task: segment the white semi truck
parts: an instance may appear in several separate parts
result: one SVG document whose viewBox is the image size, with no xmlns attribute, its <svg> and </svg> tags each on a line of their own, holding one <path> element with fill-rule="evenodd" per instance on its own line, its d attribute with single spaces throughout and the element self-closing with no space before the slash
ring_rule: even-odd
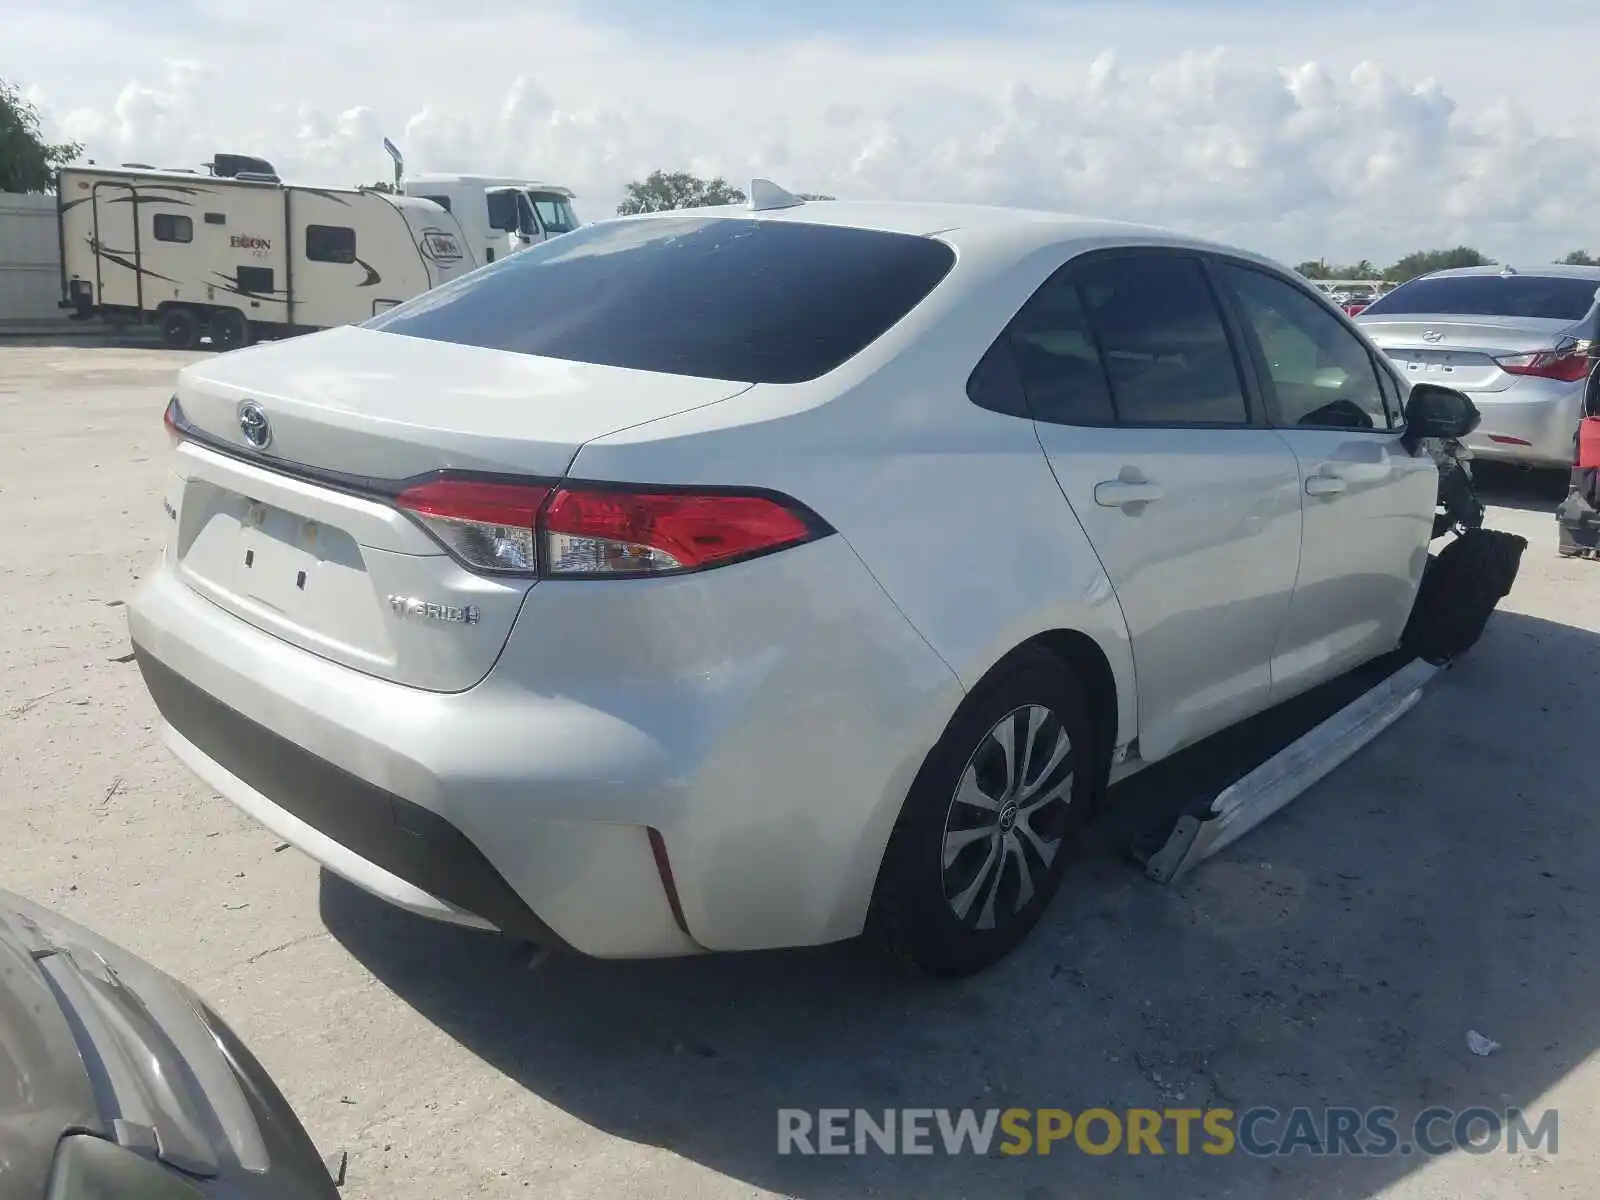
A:
<svg viewBox="0 0 1600 1200">
<path fill-rule="evenodd" d="M 463 226 L 479 264 L 490 263 L 520 249 L 576 229 L 581 224 L 572 205 L 575 194 L 563 185 L 499 176 L 429 173 L 405 177 L 399 186 L 404 195 L 431 200 L 452 213 Z"/>
</svg>

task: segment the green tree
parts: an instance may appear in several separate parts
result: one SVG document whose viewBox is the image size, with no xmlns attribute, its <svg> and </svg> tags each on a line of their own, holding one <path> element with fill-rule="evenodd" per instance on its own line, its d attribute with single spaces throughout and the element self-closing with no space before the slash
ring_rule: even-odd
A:
<svg viewBox="0 0 1600 1200">
<path fill-rule="evenodd" d="M 1307 279 L 1320 280 L 1335 278 L 1329 265 L 1323 258 L 1313 261 L 1308 260 L 1297 265 L 1296 271 Z"/>
<path fill-rule="evenodd" d="M 0 78 L 0 192 L 26 193 L 51 191 L 54 186 L 54 173 L 57 168 L 71 162 L 82 153 L 83 147 L 75 143 L 51 144 L 43 141 L 40 122 L 36 109 L 21 96 L 19 90 Z"/>
<path fill-rule="evenodd" d="M 632 181 L 626 185 L 626 197 L 616 210 L 620 216 L 680 209 L 744 203 L 746 194 L 719 176 L 706 181 L 686 172 L 665 172 L 657 170 L 651 172 L 644 181 Z"/>
<path fill-rule="evenodd" d="M 1559 265 L 1592 266 L 1600 266 L 1600 257 L 1595 257 L 1582 250 L 1575 250 L 1570 252 L 1559 261 Z"/>
<path fill-rule="evenodd" d="M 1451 249 L 1438 249 L 1414 252 L 1405 256 L 1382 273 L 1382 279 L 1395 283 L 1402 283 L 1421 275 L 1440 270 L 1467 267 L 1495 265 L 1495 260 L 1488 258 L 1473 247 L 1459 246 Z"/>
</svg>

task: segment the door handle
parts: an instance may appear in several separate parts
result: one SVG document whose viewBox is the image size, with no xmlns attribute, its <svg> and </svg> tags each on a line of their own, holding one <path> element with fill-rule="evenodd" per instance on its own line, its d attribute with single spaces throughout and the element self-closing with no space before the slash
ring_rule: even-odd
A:
<svg viewBox="0 0 1600 1200">
<path fill-rule="evenodd" d="M 1121 508 L 1149 503 L 1164 497 L 1164 489 L 1154 482 L 1119 479 L 1097 483 L 1094 489 L 1094 501 L 1102 507 Z"/>
<path fill-rule="evenodd" d="M 1306 494 L 1312 496 L 1331 496 L 1344 493 L 1347 489 L 1347 484 L 1342 478 L 1329 474 L 1318 474 L 1307 478 L 1304 485 Z"/>
</svg>

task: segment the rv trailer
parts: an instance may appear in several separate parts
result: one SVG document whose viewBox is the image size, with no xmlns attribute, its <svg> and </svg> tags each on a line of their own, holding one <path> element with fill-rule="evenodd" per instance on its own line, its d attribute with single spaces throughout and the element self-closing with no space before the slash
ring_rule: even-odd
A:
<svg viewBox="0 0 1600 1200">
<path fill-rule="evenodd" d="M 59 171 L 57 193 L 62 275 L 62 306 L 76 318 L 158 325 L 165 345 L 192 349 L 204 335 L 221 351 L 259 339 L 360 322 L 475 267 L 476 260 L 459 222 L 446 209 L 426 200 L 367 189 L 323 188 L 286 184 L 263 159 L 218 154 L 208 168 L 212 174 L 140 167 L 70 166 Z"/>
<path fill-rule="evenodd" d="M 399 186 L 403 194 L 434 201 L 457 217 L 479 263 L 489 263 L 516 251 L 577 229 L 581 223 L 571 203 L 576 193 L 563 186 L 506 177 L 435 173 L 406 177 Z"/>
</svg>

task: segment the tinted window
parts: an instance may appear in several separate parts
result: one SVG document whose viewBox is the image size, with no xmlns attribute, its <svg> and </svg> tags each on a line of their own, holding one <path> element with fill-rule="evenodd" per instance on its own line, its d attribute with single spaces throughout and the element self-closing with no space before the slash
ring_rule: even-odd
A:
<svg viewBox="0 0 1600 1200">
<path fill-rule="evenodd" d="M 310 261 L 337 263 L 353 263 L 356 259 L 356 240 L 355 231 L 348 227 L 317 225 L 307 225 L 305 232 L 305 256 Z"/>
<path fill-rule="evenodd" d="M 217 212 L 208 212 L 204 214 L 204 223 L 215 225 L 224 225 L 226 222 L 225 214 Z"/>
<path fill-rule="evenodd" d="M 157 240 L 166 242 L 189 243 L 193 241 L 193 226 L 192 219 L 185 215 L 162 213 L 155 213 L 153 219 L 153 228 L 154 236 Z"/>
<path fill-rule="evenodd" d="M 1074 270 L 1109 375 L 1116 416 L 1123 423 L 1171 425 L 1245 423 L 1248 409 L 1225 325 L 1199 260 L 1176 255 L 1118 255 L 1093 259 Z"/>
<path fill-rule="evenodd" d="M 487 213 L 489 228 L 512 233 L 518 228 L 517 193 L 507 188 L 486 193 Z"/>
<path fill-rule="evenodd" d="M 1020 311 L 1008 332 L 1014 357 L 1033 416 L 1039 420 L 1063 423 L 1105 424 L 1114 419 L 1110 388 L 1075 281 L 1063 270 L 1045 284 Z"/>
<path fill-rule="evenodd" d="M 1246 323 L 1259 345 L 1277 401 L 1279 423 L 1288 426 L 1387 429 L 1389 422 L 1375 366 L 1364 344 L 1319 302 L 1293 285 L 1257 270 L 1229 265 L 1223 271 L 1240 300 Z"/>
<path fill-rule="evenodd" d="M 451 211 L 452 198 L 447 195 L 424 195 L 419 198 L 431 201 L 439 205 L 447 212 Z"/>
<path fill-rule="evenodd" d="M 368 327 L 416 337 L 640 370 L 751 382 L 791 383 L 814 379 L 848 360 L 912 310 L 946 274 L 955 260 L 950 247 L 931 238 L 793 221 L 677 216 L 597 223 L 530 248 L 425 294 L 367 323 Z"/>
<path fill-rule="evenodd" d="M 1565 277 L 1478 275 L 1418 279 L 1404 284 L 1372 304 L 1362 315 L 1446 314 L 1518 317 L 1575 321 L 1585 316 L 1594 304 L 1600 280 Z"/>
</svg>

